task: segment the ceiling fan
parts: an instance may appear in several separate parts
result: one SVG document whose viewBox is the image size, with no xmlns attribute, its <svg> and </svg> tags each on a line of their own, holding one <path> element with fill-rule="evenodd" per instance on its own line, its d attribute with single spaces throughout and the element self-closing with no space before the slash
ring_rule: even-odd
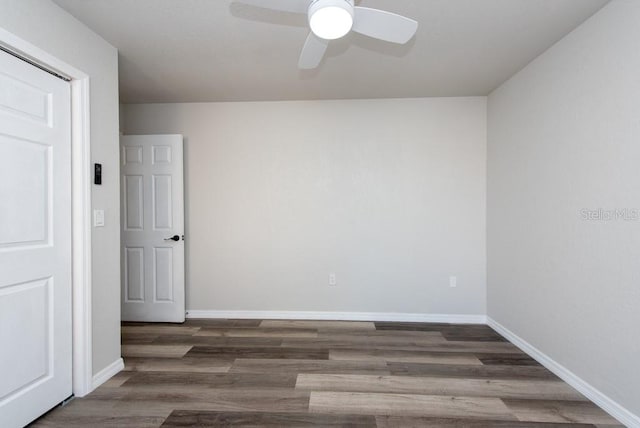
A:
<svg viewBox="0 0 640 428">
<path fill-rule="evenodd" d="M 352 31 L 377 39 L 398 44 L 406 44 L 415 34 L 418 27 L 418 21 L 393 13 L 381 10 L 355 6 L 354 0 L 236 0 L 236 2 L 267 9 L 286 12 L 304 14 L 308 16 L 310 31 L 300 56 L 298 65 L 299 69 L 314 69 L 320 64 L 328 46 L 329 41 L 342 38 Z"/>
</svg>

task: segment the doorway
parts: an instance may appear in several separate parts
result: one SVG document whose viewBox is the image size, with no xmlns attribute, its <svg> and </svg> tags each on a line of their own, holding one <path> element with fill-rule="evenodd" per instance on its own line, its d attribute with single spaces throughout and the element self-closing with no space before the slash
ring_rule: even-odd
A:
<svg viewBox="0 0 640 428">
<path fill-rule="evenodd" d="M 71 374 L 65 376 L 65 397 L 72 393 L 80 398 L 93 390 L 91 331 L 91 211 L 89 100 L 89 76 L 37 47 L 7 31 L 0 28 L 0 49 L 4 59 L 6 54 L 32 71 L 53 74 L 62 77 L 67 88 L 67 115 L 69 119 L 67 172 L 70 177 L 70 185 L 64 189 L 70 229 L 65 242 L 56 232 L 57 223 L 52 218 L 56 208 L 54 195 L 60 195 L 60 189 L 52 189 L 56 173 L 53 167 L 57 151 L 37 141 L 44 135 L 26 135 L 5 133 L 4 154 L 21 156 L 25 162 L 35 159 L 39 150 L 43 158 L 40 167 L 40 184 L 43 177 L 51 179 L 46 188 L 37 185 L 38 174 L 26 174 L 29 178 L 23 186 L 31 186 L 32 199 L 26 198 L 31 205 L 31 217 L 20 218 L 14 225 L 21 225 L 22 230 L 4 231 L 2 252 L 9 254 L 21 246 L 29 250 L 40 250 L 42 256 L 50 245 L 68 245 L 69 250 L 63 252 L 72 262 L 66 274 L 70 279 L 70 289 L 64 292 L 71 295 L 67 308 L 65 330 L 72 335 L 64 354 L 72 355 Z M 22 281 L 17 277 L 18 266 L 13 266 L 8 255 L 3 261 L 0 278 L 6 295 L 14 299 L 28 300 L 35 305 L 40 302 L 47 310 L 40 319 L 51 321 L 55 316 L 56 305 L 51 310 L 51 303 L 56 300 L 55 286 L 58 281 L 50 281 L 47 275 Z M 5 98 L 4 113 L 31 116 L 29 120 L 44 123 L 43 130 L 55 128 L 57 123 L 50 123 L 48 113 L 53 114 L 54 101 L 48 96 L 38 105 L 38 85 L 33 85 L 31 96 L 19 97 L 13 109 L 8 104 L 15 96 L 15 90 L 29 91 L 30 85 L 26 74 L 17 79 L 17 89 L 2 93 Z M 16 380 L 0 394 L 0 406 L 4 406 L 47 380 L 52 371 L 43 358 L 39 362 L 21 361 L 28 368 L 20 373 L 12 373 Z M 44 328 L 41 323 L 33 322 L 40 325 L 40 349 L 55 355 L 56 341 L 51 342 L 57 328 Z M 0 425 L 5 426 L 22 425 L 17 414 L 9 414 L 8 408 L 0 407 Z M 17 165 L 11 165 L 11 179 L 2 181 L 10 186 L 22 182 L 14 172 Z M 14 332 L 2 332 L 8 337 L 25 338 L 34 332 Z M 43 226 L 26 232 L 28 222 L 37 222 Z M 24 409 L 33 410 L 40 404 L 30 400 Z M 11 82 L 11 76 L 2 66 L 6 84 Z M 40 191 L 40 209 L 32 195 Z M 25 309 L 18 314 L 25 319 L 27 310 L 34 312 L 33 308 Z M 14 206 L 5 216 L 15 216 L 17 211 Z M 38 216 L 53 220 L 47 223 L 37 220 Z M 36 163 L 30 163 L 32 172 L 38 168 Z M 7 326 L 7 331 L 17 326 L 15 322 Z M 22 328 L 38 330 L 32 324 Z M 47 165 L 44 160 L 48 155 L 52 159 Z M 8 274 L 7 263 L 15 272 Z M 7 192 L 15 192 L 14 188 L 8 187 Z M 46 192 L 46 199 L 42 201 L 43 192 Z M 35 339 L 30 345 L 37 347 Z M 39 294 L 39 300 L 31 297 Z M 27 385 L 18 385 L 25 380 Z"/>
</svg>

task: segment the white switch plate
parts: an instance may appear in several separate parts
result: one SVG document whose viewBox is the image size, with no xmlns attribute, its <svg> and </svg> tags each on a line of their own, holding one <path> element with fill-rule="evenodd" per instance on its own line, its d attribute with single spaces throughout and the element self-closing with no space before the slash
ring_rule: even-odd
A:
<svg viewBox="0 0 640 428">
<path fill-rule="evenodd" d="M 450 287 L 454 288 L 457 287 L 457 277 L 455 276 L 450 276 L 449 281 L 449 283 Z"/>
<path fill-rule="evenodd" d="M 334 273 L 330 273 L 329 276 L 329 285 L 331 286 L 335 286 L 337 285 L 336 274 Z"/>
<path fill-rule="evenodd" d="M 94 210 L 94 227 L 104 227 L 105 225 L 105 215 L 104 210 Z"/>
</svg>

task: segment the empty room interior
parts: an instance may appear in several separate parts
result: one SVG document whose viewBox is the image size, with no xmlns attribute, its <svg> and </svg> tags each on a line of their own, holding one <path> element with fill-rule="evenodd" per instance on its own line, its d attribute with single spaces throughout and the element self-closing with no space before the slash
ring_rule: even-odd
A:
<svg viewBox="0 0 640 428">
<path fill-rule="evenodd" d="M 640 0 L 0 0 L 0 427 L 310 427 L 589 428 L 640 427 Z"/>
</svg>

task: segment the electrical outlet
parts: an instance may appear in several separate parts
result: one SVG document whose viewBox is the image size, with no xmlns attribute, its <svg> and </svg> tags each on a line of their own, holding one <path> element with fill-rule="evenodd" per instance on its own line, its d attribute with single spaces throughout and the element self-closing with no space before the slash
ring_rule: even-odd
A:
<svg viewBox="0 0 640 428">
<path fill-rule="evenodd" d="M 329 286 L 335 286 L 337 285 L 336 274 L 334 273 L 330 273 L 328 278 Z"/>
<path fill-rule="evenodd" d="M 449 284 L 451 288 L 453 288 L 457 287 L 457 277 L 455 276 L 450 276 L 449 280 Z"/>
</svg>

